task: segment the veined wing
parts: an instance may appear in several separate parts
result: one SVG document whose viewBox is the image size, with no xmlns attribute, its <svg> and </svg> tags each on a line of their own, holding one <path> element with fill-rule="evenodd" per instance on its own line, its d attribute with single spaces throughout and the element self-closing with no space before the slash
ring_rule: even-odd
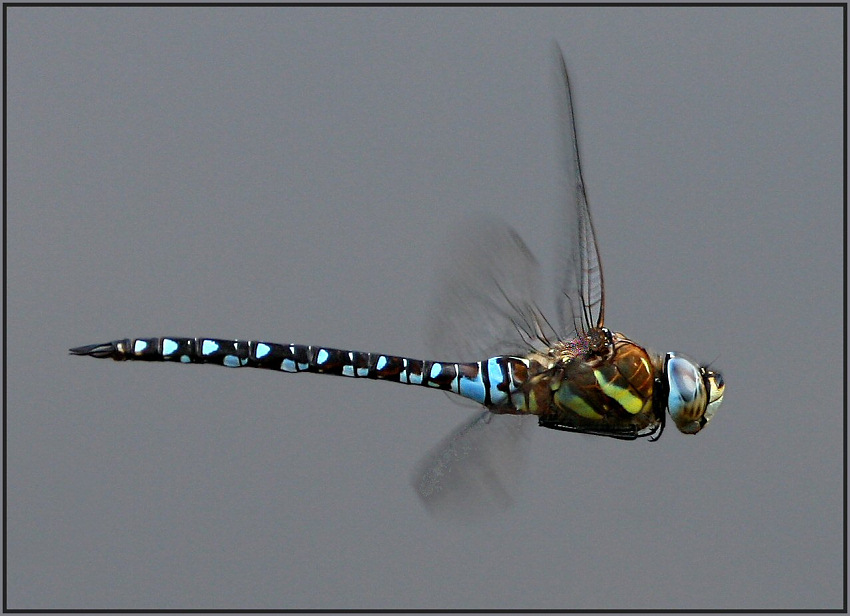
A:
<svg viewBox="0 0 850 616">
<path fill-rule="evenodd" d="M 456 361 L 477 360 L 499 355 L 513 354 L 526 355 L 537 342 L 535 330 L 541 328 L 535 302 L 540 265 L 514 230 L 496 219 L 475 218 L 457 232 L 452 245 L 444 254 L 436 275 L 439 283 L 427 330 L 428 340 L 435 357 Z M 412 482 L 429 513 L 459 519 L 467 519 L 505 509 L 513 502 L 524 464 L 529 432 L 537 423 L 534 418 L 512 415 L 496 415 L 486 410 L 478 410 L 422 458 L 414 470 Z"/>
<path fill-rule="evenodd" d="M 554 337 L 555 331 L 546 324 L 537 308 L 539 264 L 524 242 L 512 228 L 498 219 L 479 216 L 463 225 L 453 238 L 451 247 L 443 253 L 436 271 L 440 286 L 436 292 L 427 328 L 428 341 L 438 358 L 454 361 L 471 361 L 499 355 L 526 355 L 532 348 L 541 346 L 540 334 Z"/>
<path fill-rule="evenodd" d="M 559 254 L 565 255 L 565 268 L 561 285 L 562 293 L 558 296 L 559 333 L 564 340 L 583 334 L 593 328 L 602 326 L 604 319 L 604 288 L 603 273 L 582 174 L 572 95 L 569 77 L 561 49 L 556 43 L 553 52 L 555 70 L 558 82 L 557 93 L 557 107 L 561 132 L 560 150 L 563 172 L 564 208 L 564 235 Z"/>
</svg>

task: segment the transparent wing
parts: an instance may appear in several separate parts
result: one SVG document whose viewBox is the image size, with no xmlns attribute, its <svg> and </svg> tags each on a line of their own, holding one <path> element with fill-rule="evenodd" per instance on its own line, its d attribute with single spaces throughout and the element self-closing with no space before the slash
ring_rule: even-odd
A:
<svg viewBox="0 0 850 616">
<path fill-rule="evenodd" d="M 436 271 L 439 284 L 431 310 L 426 332 L 436 359 L 456 361 L 473 361 L 499 355 L 527 354 L 536 343 L 537 330 L 545 331 L 547 327 L 536 307 L 540 266 L 527 246 L 513 229 L 496 218 L 478 217 L 464 224 L 456 232 L 450 247 L 442 254 Z"/>
<path fill-rule="evenodd" d="M 540 265 L 513 228 L 498 220 L 479 217 L 462 226 L 455 233 L 449 248 L 444 251 L 436 269 L 438 284 L 427 327 L 428 343 L 435 358 L 453 361 L 470 361 L 511 354 L 525 355 L 537 342 L 534 331 L 541 328 L 535 302 Z M 427 509 L 433 514 L 456 519 L 464 519 L 505 509 L 513 502 L 523 469 L 529 432 L 537 423 L 534 418 L 511 415 L 495 415 L 479 408 L 472 418 L 461 425 L 422 458 L 414 470 L 412 482 Z"/>
<path fill-rule="evenodd" d="M 508 508 L 513 504 L 521 479 L 529 435 L 526 429 L 536 425 L 536 417 L 509 415 L 495 415 L 486 410 L 476 414 L 471 420 L 460 426 L 441 442 L 420 461 L 414 472 L 413 484 L 428 511 L 436 516 L 464 520 L 479 518 Z"/>
<path fill-rule="evenodd" d="M 559 333 L 562 339 L 568 339 L 576 335 L 586 333 L 589 329 L 602 326 L 604 319 L 604 285 L 602 268 L 582 175 L 570 81 L 561 49 L 556 43 L 553 51 L 555 71 L 557 75 L 556 102 L 561 130 L 560 155 L 564 172 L 563 179 L 564 206 L 563 213 L 564 234 L 559 253 L 565 256 L 564 271 L 561 282 L 562 292 L 558 298 Z"/>
</svg>

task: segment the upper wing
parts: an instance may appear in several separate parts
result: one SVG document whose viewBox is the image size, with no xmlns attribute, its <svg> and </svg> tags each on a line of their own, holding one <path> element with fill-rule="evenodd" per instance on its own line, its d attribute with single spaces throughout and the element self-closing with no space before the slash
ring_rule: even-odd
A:
<svg viewBox="0 0 850 616">
<path fill-rule="evenodd" d="M 586 333 L 589 329 L 602 326 L 604 319 L 604 294 L 603 273 L 582 174 L 570 83 L 566 65 L 560 47 L 555 44 L 554 54 L 558 82 L 557 95 L 557 106 L 561 130 L 560 151 L 564 173 L 563 177 L 565 232 L 559 253 L 565 256 L 565 268 L 561 285 L 562 293 L 558 296 L 559 333 L 563 340 Z"/>
<path fill-rule="evenodd" d="M 536 306 L 539 275 L 539 265 L 527 246 L 513 229 L 498 219 L 479 216 L 456 229 L 453 245 L 442 254 L 437 270 L 438 285 L 426 330 L 429 344 L 436 359 L 456 361 L 475 361 L 498 355 L 527 354 L 547 327 Z M 552 337 L 555 331 L 549 328 Z"/>
</svg>

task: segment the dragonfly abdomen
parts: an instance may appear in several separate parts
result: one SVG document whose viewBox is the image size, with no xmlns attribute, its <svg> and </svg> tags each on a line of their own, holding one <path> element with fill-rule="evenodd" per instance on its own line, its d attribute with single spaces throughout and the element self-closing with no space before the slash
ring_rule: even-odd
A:
<svg viewBox="0 0 850 616">
<path fill-rule="evenodd" d="M 234 368 L 247 367 L 294 373 L 303 372 L 380 380 L 427 387 L 449 391 L 475 401 L 495 411 L 509 412 L 524 408 L 524 399 L 519 390 L 527 372 L 528 359 L 503 356 L 476 362 L 457 363 L 422 360 L 384 354 L 345 350 L 309 345 L 272 343 L 262 341 L 197 338 L 160 337 L 156 338 L 126 339 L 70 349 L 73 354 L 127 361 L 173 362 L 191 364 L 211 364 Z"/>
</svg>

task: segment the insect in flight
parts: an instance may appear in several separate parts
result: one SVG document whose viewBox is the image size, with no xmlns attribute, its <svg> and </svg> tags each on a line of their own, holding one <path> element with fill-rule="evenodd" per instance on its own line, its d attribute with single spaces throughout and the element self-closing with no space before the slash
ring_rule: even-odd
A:
<svg viewBox="0 0 850 616">
<path fill-rule="evenodd" d="M 555 325 L 544 316 L 535 299 L 537 263 L 519 236 L 504 223 L 482 222 L 464 240 L 463 257 L 452 259 L 432 331 L 441 347 L 469 356 L 467 361 L 429 361 L 385 354 L 343 350 L 318 346 L 245 340 L 170 337 L 127 339 L 69 349 L 75 355 L 123 360 L 212 364 L 229 367 L 248 367 L 293 373 L 304 372 L 388 381 L 443 390 L 470 399 L 485 409 L 456 431 L 420 465 L 414 483 L 426 503 L 437 502 L 441 491 L 457 487 L 467 473 L 457 459 L 478 455 L 477 483 L 497 501 L 503 488 L 498 476 L 510 462 L 497 460 L 499 453 L 467 455 L 472 450 L 490 446 L 481 434 L 492 440 L 514 440 L 517 418 L 535 416 L 540 427 L 629 440 L 647 436 L 657 439 L 666 423 L 665 409 L 680 432 L 696 435 L 709 422 L 722 402 L 725 385 L 720 373 L 703 367 L 680 353 L 654 354 L 604 324 L 605 301 L 602 269 L 581 170 L 569 78 L 560 48 L 555 51 L 562 133 L 561 149 L 566 202 L 563 212 L 567 223 L 561 251 L 563 276 L 559 284 Z"/>
</svg>

